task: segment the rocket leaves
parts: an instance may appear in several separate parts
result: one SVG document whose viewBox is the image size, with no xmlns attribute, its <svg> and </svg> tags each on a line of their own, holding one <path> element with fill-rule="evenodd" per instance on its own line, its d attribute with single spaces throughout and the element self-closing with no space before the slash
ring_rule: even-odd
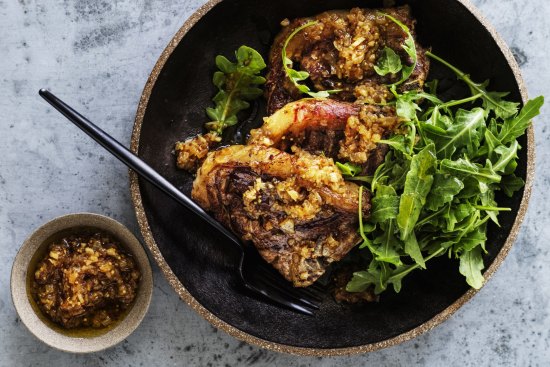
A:
<svg viewBox="0 0 550 367">
<path fill-rule="evenodd" d="M 381 55 L 378 59 L 377 64 L 374 68 L 376 73 L 382 76 L 389 74 L 395 74 L 401 71 L 401 78 L 391 86 L 396 86 L 401 84 L 407 80 L 412 74 L 417 63 L 417 55 L 415 41 L 408 27 L 396 18 L 388 14 L 380 12 L 379 14 L 389 19 L 402 29 L 402 31 L 406 34 L 406 38 L 401 47 L 412 62 L 410 65 L 404 64 L 402 63 L 400 58 L 395 51 L 387 47 L 384 48 Z"/>
<path fill-rule="evenodd" d="M 409 171 L 406 176 L 405 185 L 400 199 L 399 210 L 397 217 L 397 222 L 402 240 L 407 240 L 414 228 L 420 214 L 421 209 L 425 204 L 427 196 L 430 192 L 433 181 L 433 176 L 435 169 L 436 160 L 435 153 L 435 146 L 431 144 L 422 149 L 419 153 L 413 156 Z"/>
<path fill-rule="evenodd" d="M 362 167 L 358 165 L 354 165 L 354 164 L 348 162 L 344 163 L 336 162 L 335 164 L 342 174 L 344 176 L 354 177 L 362 171 Z"/>
<path fill-rule="evenodd" d="M 479 289 L 483 285 L 484 279 L 480 271 L 484 268 L 483 260 L 481 254 L 481 249 L 478 245 L 469 251 L 464 251 L 460 256 L 460 263 L 459 270 L 461 274 L 465 276 L 467 282 L 472 288 Z"/>
<path fill-rule="evenodd" d="M 446 204 L 452 201 L 455 195 L 459 193 L 464 187 L 463 182 L 455 176 L 438 172 L 434 177 L 434 181 L 432 185 L 432 188 L 426 199 L 426 208 L 432 211 L 436 211 Z"/>
<path fill-rule="evenodd" d="M 360 218 L 359 232 L 364 241 L 359 251 L 367 251 L 368 268 L 355 273 L 345 289 L 352 292 L 364 291 L 371 286 L 377 295 L 392 286 L 398 293 L 406 276 L 415 270 L 428 268 L 430 259 L 445 254 L 458 260 L 458 270 L 472 287 L 478 289 L 483 285 L 484 254 L 487 237 L 487 223 L 491 221 L 498 225 L 498 213 L 511 209 L 498 207 L 496 191 L 511 196 L 523 187 L 525 181 L 514 174 L 521 146 L 516 139 L 523 135 L 534 117 L 538 115 L 544 100 L 542 96 L 529 100 L 519 111 L 519 104 L 504 99 L 507 93 L 488 91 L 488 82 L 476 83 L 467 74 L 428 51 L 427 55 L 448 67 L 470 87 L 471 95 L 463 99 L 444 102 L 434 94 L 436 88 L 431 88 L 429 92 L 409 91 L 399 94 L 395 85 L 389 86 L 396 99 L 397 114 L 403 122 L 401 131 L 406 135 L 395 135 L 381 141 L 389 146 L 390 151 L 369 181 L 357 181 L 371 190 L 372 194 L 370 218 Z M 384 50 L 377 64 L 376 72 L 381 75 L 406 71 L 394 51 Z M 354 179 L 350 171 L 347 178 Z"/>
<path fill-rule="evenodd" d="M 380 75 L 384 76 L 388 74 L 395 74 L 402 70 L 402 65 L 401 60 L 399 56 L 394 50 L 386 46 L 382 51 L 381 55 L 378 59 L 377 63 L 374 67 L 375 72 Z"/>
<path fill-rule="evenodd" d="M 540 113 L 540 109 L 544 102 L 544 96 L 537 96 L 535 99 L 528 101 L 517 116 L 505 119 L 500 128 L 496 136 L 501 144 L 506 144 L 512 142 L 522 135 L 530 124 L 531 120 Z"/>
</svg>

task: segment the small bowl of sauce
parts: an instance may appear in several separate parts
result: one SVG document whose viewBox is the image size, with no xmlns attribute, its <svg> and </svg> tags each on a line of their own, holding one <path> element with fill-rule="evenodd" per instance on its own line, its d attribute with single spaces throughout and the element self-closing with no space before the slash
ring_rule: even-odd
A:
<svg viewBox="0 0 550 367">
<path fill-rule="evenodd" d="M 135 330 L 145 316 L 151 300 L 153 284 L 150 263 L 140 242 L 124 225 L 108 217 L 90 213 L 77 213 L 56 218 L 37 229 L 22 245 L 14 261 L 11 280 L 12 299 L 22 321 L 33 334 L 48 345 L 61 350 L 78 353 L 94 352 L 113 346 L 127 337 Z"/>
</svg>

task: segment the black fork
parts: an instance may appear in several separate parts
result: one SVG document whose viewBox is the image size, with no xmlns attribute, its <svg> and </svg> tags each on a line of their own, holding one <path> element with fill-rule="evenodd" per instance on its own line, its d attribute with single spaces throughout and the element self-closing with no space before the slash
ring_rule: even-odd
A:
<svg viewBox="0 0 550 367">
<path fill-rule="evenodd" d="M 143 178 L 164 192 L 176 201 L 211 225 L 237 246 L 241 254 L 238 266 L 238 272 L 245 288 L 272 301 L 273 303 L 284 306 L 295 311 L 310 315 L 317 309 L 321 299 L 320 288 L 302 289 L 295 288 L 261 258 L 255 249 L 250 246 L 244 246 L 236 236 L 208 214 L 197 204 L 179 190 L 150 166 L 112 137 L 47 90 L 42 89 L 38 92 L 47 102 L 117 158 Z"/>
</svg>

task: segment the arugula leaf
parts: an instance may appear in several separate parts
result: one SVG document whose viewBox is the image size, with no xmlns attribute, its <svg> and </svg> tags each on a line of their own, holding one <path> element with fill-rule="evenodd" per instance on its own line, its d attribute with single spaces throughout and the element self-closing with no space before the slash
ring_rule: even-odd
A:
<svg viewBox="0 0 550 367">
<path fill-rule="evenodd" d="M 368 287 L 377 283 L 377 278 L 376 274 L 372 274 L 367 271 L 361 271 L 353 273 L 352 279 L 347 283 L 346 287 L 346 291 L 351 292 L 361 292 L 365 291 Z"/>
<path fill-rule="evenodd" d="M 371 201 L 371 214 L 369 221 L 373 223 L 382 223 L 390 219 L 396 219 L 399 208 L 399 198 L 395 190 L 392 186 L 378 185 L 375 197 Z"/>
<path fill-rule="evenodd" d="M 375 276 L 376 281 L 374 284 L 375 288 L 374 289 L 375 294 L 379 294 L 387 289 L 388 279 L 390 277 L 391 271 L 387 263 L 376 261 L 378 260 L 374 260 L 369 264 L 368 272 L 374 276 Z"/>
<path fill-rule="evenodd" d="M 470 111 L 459 109 L 456 113 L 453 123 L 446 129 L 440 126 L 436 126 L 424 123 L 421 123 L 422 129 L 426 137 L 435 143 L 437 156 L 440 158 L 451 158 L 455 152 L 461 153 L 463 149 L 472 157 L 476 152 L 484 133 L 485 126 L 484 111 L 480 108 L 475 108 Z"/>
<path fill-rule="evenodd" d="M 507 176 L 503 176 L 503 177 L 501 181 L 500 187 L 503 191 L 508 197 L 512 197 L 514 193 L 515 192 L 520 190 L 525 184 L 524 180 L 514 175 L 511 175 Z"/>
<path fill-rule="evenodd" d="M 318 23 L 318 21 L 310 21 L 295 29 L 284 42 L 282 49 L 282 63 L 287 77 L 292 81 L 294 85 L 300 92 L 308 95 L 314 98 L 327 98 L 332 94 L 340 92 L 340 89 L 319 91 L 317 92 L 312 91 L 306 84 L 299 84 L 309 78 L 309 73 L 305 71 L 299 71 L 292 69 L 293 63 L 291 59 L 287 55 L 286 49 L 291 39 L 298 33 L 304 29 L 312 26 Z"/>
<path fill-rule="evenodd" d="M 401 69 L 402 73 L 400 80 L 392 84 L 394 86 L 400 85 L 404 82 L 410 77 L 416 66 L 417 62 L 417 55 L 415 42 L 413 37 L 408 27 L 400 21 L 394 17 L 388 14 L 384 13 L 379 13 L 388 18 L 395 23 L 406 33 L 407 37 L 404 42 L 402 46 L 403 49 L 412 61 L 412 65 L 402 65 Z"/>
<path fill-rule="evenodd" d="M 509 119 L 505 119 L 498 136 L 499 141 L 503 144 L 509 143 L 515 140 L 519 137 L 524 134 L 532 119 L 540 113 L 540 109 L 544 102 L 544 96 L 540 96 L 528 101 L 517 116 L 517 117 Z"/>
<path fill-rule="evenodd" d="M 478 150 L 476 156 L 482 157 L 485 156 L 492 157 L 494 152 L 495 148 L 501 144 L 492 131 L 497 128 L 492 128 L 490 123 L 490 127 L 486 129 L 484 133 L 485 142 L 483 146 Z"/>
<path fill-rule="evenodd" d="M 486 229 L 482 226 L 478 226 L 473 230 L 469 232 L 461 237 L 457 247 L 464 249 L 466 251 L 470 251 L 476 247 L 481 246 L 483 247 L 487 239 L 486 234 Z"/>
<path fill-rule="evenodd" d="M 509 94 L 508 93 L 496 92 L 491 92 L 487 91 L 488 81 L 481 83 L 476 83 L 471 80 L 470 76 L 430 51 L 426 51 L 426 55 L 445 65 L 455 73 L 458 79 L 460 79 L 466 83 L 470 89 L 472 95 L 476 95 L 479 94 L 483 102 L 483 108 L 488 112 L 493 110 L 497 117 L 504 118 L 510 117 L 517 113 L 519 103 L 504 101 L 502 98 Z"/>
<path fill-rule="evenodd" d="M 501 181 L 501 176 L 494 172 L 490 161 L 486 162 L 487 166 L 485 167 L 475 163 L 470 162 L 467 158 L 460 158 L 454 161 L 447 159 L 442 160 L 440 164 L 442 171 L 462 177 L 470 176 L 482 183 L 486 184 L 493 183 L 497 183 Z"/>
<path fill-rule="evenodd" d="M 432 184 L 436 161 L 434 145 L 430 144 L 413 157 L 411 162 L 410 169 L 406 176 L 404 191 L 401 196 L 397 218 L 397 222 L 401 235 L 401 239 L 406 241 L 413 229 L 419 217 L 421 210 L 425 203 L 427 195 L 429 194 Z"/>
<path fill-rule="evenodd" d="M 481 256 L 481 248 L 478 246 L 471 250 L 463 252 L 460 256 L 460 264 L 459 269 L 460 273 L 466 277 L 467 283 L 475 289 L 480 289 L 483 284 L 484 280 L 483 276 L 481 273 L 484 267 L 483 260 Z"/>
<path fill-rule="evenodd" d="M 390 74 L 394 74 L 398 72 L 402 69 L 401 59 L 394 50 L 386 46 L 382 51 L 382 53 L 378 60 L 376 65 L 374 65 L 374 69 L 378 75 L 383 76 Z"/>
<path fill-rule="evenodd" d="M 426 199 L 426 203 L 425 208 L 433 211 L 437 211 L 447 203 L 451 202 L 456 194 L 458 194 L 464 187 L 464 183 L 456 177 L 448 174 L 437 173 L 434 177 L 432 188 Z"/>
<path fill-rule="evenodd" d="M 421 110 L 416 101 L 421 98 L 419 96 L 416 92 L 408 92 L 402 95 L 397 95 L 396 100 L 396 110 L 397 116 L 409 121 L 417 119 L 416 112 Z"/>
<path fill-rule="evenodd" d="M 405 144 L 405 136 L 400 134 L 396 134 L 391 137 L 392 138 L 380 140 L 377 142 L 380 144 L 384 144 L 388 145 L 394 149 L 404 153 L 408 155 L 409 151 Z"/>
<path fill-rule="evenodd" d="M 504 173 L 506 168 L 513 159 L 514 161 L 517 157 L 517 152 L 519 148 L 519 143 L 515 139 L 508 148 L 504 145 L 500 145 L 495 148 L 494 151 L 498 157 L 498 162 L 494 163 L 493 168 L 495 172 L 500 172 Z"/>
<path fill-rule="evenodd" d="M 390 219 L 387 221 L 387 225 L 381 225 L 382 232 L 379 236 L 374 239 L 373 244 L 379 245 L 373 253 L 376 261 L 390 263 L 396 265 L 401 265 L 400 256 L 396 248 L 402 247 L 401 246 L 398 241 L 400 241 L 394 236 L 395 228 L 394 219 Z"/>
<path fill-rule="evenodd" d="M 354 165 L 354 164 L 348 162 L 344 163 L 336 162 L 335 164 L 338 168 L 344 177 L 345 176 L 354 177 L 362 171 L 362 167 L 358 165 Z"/>
<path fill-rule="evenodd" d="M 455 230 L 457 224 L 462 222 L 466 218 L 470 217 L 476 210 L 469 202 L 464 202 L 457 205 L 450 205 L 446 208 L 448 209 L 444 218 L 446 225 L 446 231 L 450 232 Z"/>
<path fill-rule="evenodd" d="M 481 207 L 491 219 L 494 223 L 500 226 L 497 216 L 498 215 L 498 211 L 493 210 L 497 205 L 496 201 L 494 199 L 494 191 L 490 190 L 487 190 L 487 191 L 480 194 L 480 197 L 483 207 Z M 478 206 L 477 209 L 481 209 Z"/>
<path fill-rule="evenodd" d="M 265 83 L 265 79 L 258 74 L 267 66 L 260 54 L 252 48 L 243 45 L 235 52 L 236 62 L 232 62 L 222 55 L 218 55 L 215 60 L 217 66 L 219 70 L 214 73 L 213 78 L 213 84 L 218 88 L 218 92 L 213 99 L 215 106 L 206 108 L 206 112 L 211 121 L 205 124 L 208 129 L 213 131 L 220 135 L 226 127 L 234 125 L 238 122 L 237 113 L 250 107 L 249 102 L 261 96 L 264 92 L 258 87 Z"/>
<path fill-rule="evenodd" d="M 404 249 L 405 253 L 409 255 L 421 268 L 425 269 L 426 267 L 424 259 L 422 255 L 421 250 L 418 243 L 414 232 L 411 232 L 405 241 L 405 247 Z"/>
</svg>

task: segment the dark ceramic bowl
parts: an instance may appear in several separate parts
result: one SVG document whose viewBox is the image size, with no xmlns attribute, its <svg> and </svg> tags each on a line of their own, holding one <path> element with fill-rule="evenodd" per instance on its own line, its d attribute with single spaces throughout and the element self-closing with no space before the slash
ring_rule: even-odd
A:
<svg viewBox="0 0 550 367">
<path fill-rule="evenodd" d="M 432 328 L 447 318 L 475 294 L 458 271 L 458 265 L 445 258 L 434 259 L 427 271 L 419 271 L 407 278 L 400 294 L 386 293 L 379 302 L 360 307 L 337 304 L 328 296 L 314 317 L 306 316 L 256 300 L 240 290 L 234 269 L 237 262 L 236 254 L 226 241 L 155 188 L 132 175 L 131 180 L 132 197 L 142 233 L 156 260 L 171 284 L 182 298 L 211 323 L 238 338 L 265 348 L 297 354 L 318 355 L 333 355 L 366 352 L 403 342 Z M 261 0 L 211 0 L 191 16 L 170 42 L 155 66 L 146 85 L 139 105 L 132 138 L 132 150 L 182 190 L 189 195 L 193 177 L 177 169 L 172 151 L 175 142 L 201 132 L 206 119 L 204 108 L 211 105 L 211 99 L 216 91 L 211 82 L 215 56 L 221 54 L 229 56 L 242 44 L 250 45 L 266 56 L 274 36 L 280 29 L 281 19 L 313 15 L 325 10 L 359 6 L 380 7 L 383 1 L 335 0 Z M 492 90 L 510 91 L 510 98 L 519 102 L 525 101 L 526 95 L 518 68 L 510 52 L 494 30 L 467 0 L 412 0 L 396 4 L 409 3 L 417 20 L 417 31 L 420 42 L 462 69 L 471 73 L 474 80 L 491 79 Z M 499 205 L 513 208 L 511 212 L 501 212 L 501 228 L 489 227 L 485 276 L 489 278 L 503 260 L 515 239 L 526 210 L 534 171 L 533 132 L 532 127 L 521 140 L 520 165 L 517 173 L 526 180 L 525 190 L 510 198 L 500 198 Z M 440 78 L 447 87 L 447 92 L 457 97 L 466 91 L 447 70 L 433 61 L 430 78 Z M 258 125 L 265 114 L 264 101 L 256 106 L 250 125 Z"/>
</svg>

